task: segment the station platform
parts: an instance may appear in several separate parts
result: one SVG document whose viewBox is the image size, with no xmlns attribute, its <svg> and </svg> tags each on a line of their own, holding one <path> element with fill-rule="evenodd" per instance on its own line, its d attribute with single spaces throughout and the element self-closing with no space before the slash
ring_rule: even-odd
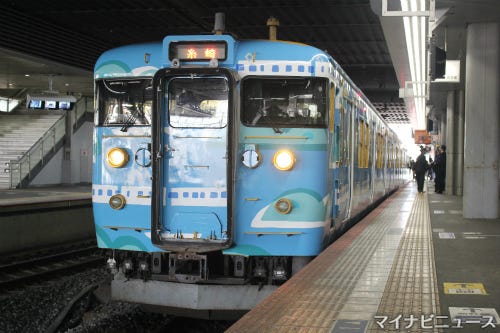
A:
<svg viewBox="0 0 500 333">
<path fill-rule="evenodd" d="M 20 211 L 34 210 L 46 208 L 65 207 L 87 204 L 91 204 L 91 184 L 87 185 L 48 186 L 40 187 L 33 187 L 18 189 L 4 189 L 0 190 L 0 213 L 4 213 Z"/>
<path fill-rule="evenodd" d="M 14 256 L 37 249 L 46 248 L 82 240 L 95 239 L 95 231 L 92 212 L 91 185 L 54 186 L 46 187 L 35 187 L 19 189 L 0 189 L 0 262 Z"/>
<path fill-rule="evenodd" d="M 466 219 L 462 218 L 462 197 L 433 193 L 433 182 L 427 182 L 425 192 L 418 194 L 415 182 L 409 182 L 348 231 L 308 265 L 229 328 L 227 333 L 256 332 L 322 332 L 326 333 L 431 332 L 452 332 L 471 333 L 500 331 L 500 258 L 500 220 Z"/>
</svg>

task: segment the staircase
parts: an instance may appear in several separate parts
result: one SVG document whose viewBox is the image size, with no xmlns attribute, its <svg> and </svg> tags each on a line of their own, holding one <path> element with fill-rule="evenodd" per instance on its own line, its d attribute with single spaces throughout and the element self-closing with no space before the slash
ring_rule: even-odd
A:
<svg viewBox="0 0 500 333">
<path fill-rule="evenodd" d="M 60 119 L 64 117 L 64 114 L 40 114 L 32 113 L 4 114 L 0 113 L 0 189 L 7 189 L 17 186 L 19 179 L 23 179 L 44 157 L 47 150 L 52 148 L 56 145 L 56 141 L 60 140 L 60 131 L 54 126 Z M 11 175 L 14 180 L 11 186 Z M 64 120 L 63 123 L 63 135 L 64 137 Z M 12 167 L 9 171 L 9 163 Z M 28 157 L 25 154 L 29 152 Z"/>
</svg>

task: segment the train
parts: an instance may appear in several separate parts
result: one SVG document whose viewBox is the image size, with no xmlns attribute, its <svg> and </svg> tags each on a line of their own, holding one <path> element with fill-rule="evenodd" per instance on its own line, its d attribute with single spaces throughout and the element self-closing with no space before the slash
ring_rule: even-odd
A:
<svg viewBox="0 0 500 333">
<path fill-rule="evenodd" d="M 111 293 L 112 299 L 139 304 L 147 310 L 204 318 L 228 318 L 248 311 L 301 269 L 363 215 L 400 186 L 406 179 L 406 152 L 398 137 L 331 55 L 313 46 L 274 39 L 240 40 L 219 29 L 211 34 L 191 35 L 168 35 L 160 42 L 121 46 L 104 52 L 95 63 L 95 117 L 92 197 L 97 244 L 110 253 L 106 265 L 112 273 Z"/>
</svg>

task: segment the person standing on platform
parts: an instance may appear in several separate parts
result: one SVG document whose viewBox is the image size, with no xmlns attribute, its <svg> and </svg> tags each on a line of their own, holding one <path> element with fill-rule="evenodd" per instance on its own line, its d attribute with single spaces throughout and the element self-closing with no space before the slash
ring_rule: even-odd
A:
<svg viewBox="0 0 500 333">
<path fill-rule="evenodd" d="M 409 164 L 409 168 L 412 175 L 412 180 L 415 180 L 415 162 L 411 157 Z"/>
<path fill-rule="evenodd" d="M 433 169 L 434 165 L 434 162 L 432 158 L 433 157 L 429 157 L 429 167 L 428 171 L 427 176 L 429 180 L 433 180 L 434 178 L 434 173 Z"/>
<path fill-rule="evenodd" d="M 441 194 L 444 192 L 445 188 L 446 166 L 446 147 L 445 145 L 441 145 L 438 149 L 439 154 L 436 157 L 436 159 L 434 163 L 435 167 L 435 192 Z"/>
<path fill-rule="evenodd" d="M 423 188 L 425 177 L 425 175 L 427 171 L 429 166 L 427 161 L 425 157 L 426 150 L 425 147 L 421 147 L 421 153 L 417 158 L 415 162 L 415 172 L 417 184 L 417 188 L 419 193 L 424 193 Z"/>
</svg>

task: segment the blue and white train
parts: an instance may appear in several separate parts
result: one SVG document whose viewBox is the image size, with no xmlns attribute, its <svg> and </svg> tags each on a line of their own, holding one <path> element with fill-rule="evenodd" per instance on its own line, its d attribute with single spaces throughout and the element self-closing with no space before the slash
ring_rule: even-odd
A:
<svg viewBox="0 0 500 333">
<path fill-rule="evenodd" d="M 349 225 L 404 182 L 405 153 L 397 137 L 331 56 L 316 48 L 298 43 L 272 40 L 238 40 L 227 34 L 167 36 L 162 43 L 125 46 L 105 52 L 95 64 L 95 121 L 92 194 L 98 247 L 110 250 L 109 268 L 113 271 L 112 294 L 113 299 L 142 304 L 149 309 L 194 316 L 223 316 L 250 309 L 322 251 Z"/>
</svg>

